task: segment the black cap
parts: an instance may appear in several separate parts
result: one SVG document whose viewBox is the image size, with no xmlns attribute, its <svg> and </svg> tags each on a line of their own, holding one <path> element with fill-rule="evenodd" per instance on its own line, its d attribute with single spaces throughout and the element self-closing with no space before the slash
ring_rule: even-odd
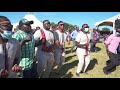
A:
<svg viewBox="0 0 120 90">
<path fill-rule="evenodd" d="M 25 24 L 26 25 L 30 25 L 34 23 L 33 21 L 29 21 L 26 19 L 21 19 L 19 22 L 20 27 L 21 26 Z"/>
</svg>

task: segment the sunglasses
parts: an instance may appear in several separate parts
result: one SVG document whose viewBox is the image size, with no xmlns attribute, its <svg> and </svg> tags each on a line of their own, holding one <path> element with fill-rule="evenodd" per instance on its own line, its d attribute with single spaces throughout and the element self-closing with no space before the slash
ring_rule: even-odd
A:
<svg viewBox="0 0 120 90">
<path fill-rule="evenodd" d="M 64 24 L 60 24 L 60 26 L 64 26 Z"/>
<path fill-rule="evenodd" d="M 0 26 L 5 26 L 10 27 L 14 25 L 9 24 L 0 24 Z"/>
<path fill-rule="evenodd" d="M 89 28 L 89 26 L 84 27 L 87 28 Z"/>
</svg>

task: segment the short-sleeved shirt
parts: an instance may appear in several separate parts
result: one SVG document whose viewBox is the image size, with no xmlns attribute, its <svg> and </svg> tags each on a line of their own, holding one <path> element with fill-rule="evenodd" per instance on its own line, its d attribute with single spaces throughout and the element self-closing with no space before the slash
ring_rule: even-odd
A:
<svg viewBox="0 0 120 90">
<path fill-rule="evenodd" d="M 20 63 L 19 65 L 23 67 L 23 70 L 27 70 L 31 69 L 33 64 L 34 54 L 35 42 L 33 34 L 31 33 L 28 34 L 21 30 L 18 30 L 15 34 L 14 33 L 12 37 L 19 41 L 20 43 L 21 41 L 22 40 L 26 38 L 26 36 L 30 35 L 28 36 L 31 36 L 32 40 L 28 42 L 25 42 L 23 45 L 22 43 L 21 50 L 22 54 L 20 58 L 19 57 Z"/>
<path fill-rule="evenodd" d="M 11 38 L 11 40 L 10 38 L 6 44 L 6 47 L 8 54 L 7 53 L 8 58 L 8 62 L 9 68 L 8 66 L 8 71 L 10 71 L 13 65 L 14 61 L 15 58 L 19 58 L 21 55 L 21 50 L 19 42 L 15 39 Z M 4 49 L 2 44 L 0 44 L 0 69 L 5 69 L 5 49 Z"/>
<path fill-rule="evenodd" d="M 117 35 L 111 34 L 105 42 L 106 45 L 108 45 L 108 50 L 113 53 L 116 54 L 117 54 L 117 49 L 119 45 L 120 41 L 120 37 L 115 36 Z"/>
<path fill-rule="evenodd" d="M 41 29 L 44 31 L 46 38 L 46 46 L 48 47 L 53 44 L 54 44 L 54 36 L 51 30 L 49 30 Z M 40 30 L 38 30 L 34 33 L 34 37 L 35 41 L 38 41 L 42 39 L 42 35 Z M 40 51 L 41 51 L 42 45 L 40 45 L 36 48 Z"/>
<path fill-rule="evenodd" d="M 96 30 L 96 32 L 93 32 L 92 36 L 93 34 L 92 38 L 93 43 L 94 42 L 98 40 L 99 38 L 99 34 Z"/>
<path fill-rule="evenodd" d="M 59 40 L 60 44 L 59 46 L 54 45 L 54 48 L 57 49 L 61 49 L 63 44 L 65 48 L 65 43 L 67 35 L 65 33 L 61 33 L 59 30 L 55 30 L 57 31 L 54 31 L 54 35 L 55 41 L 58 40 Z"/>
<path fill-rule="evenodd" d="M 78 32 L 79 31 L 75 30 L 70 34 L 72 38 L 72 39 L 76 39 L 76 37 L 78 33 Z"/>
<path fill-rule="evenodd" d="M 76 41 L 80 43 L 78 44 L 83 44 L 91 42 L 90 41 L 90 36 L 89 35 L 84 33 L 81 31 L 77 34 L 75 42 Z M 79 48 L 78 46 L 77 51 L 80 51 L 78 52 L 82 55 L 86 55 L 86 49 L 82 48 Z M 86 37 L 86 35 L 87 35 L 87 36 Z M 88 52 L 89 54 L 89 51 Z"/>
</svg>

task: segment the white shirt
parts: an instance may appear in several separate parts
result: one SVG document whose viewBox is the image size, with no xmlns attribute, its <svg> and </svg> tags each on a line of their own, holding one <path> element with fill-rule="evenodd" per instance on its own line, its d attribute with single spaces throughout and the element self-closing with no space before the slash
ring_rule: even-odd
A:
<svg viewBox="0 0 120 90">
<path fill-rule="evenodd" d="M 52 31 L 43 29 L 44 32 L 46 37 L 46 46 L 48 47 L 52 44 L 54 44 L 54 37 Z M 42 35 L 40 30 L 37 30 L 34 34 L 34 39 L 38 41 L 42 39 Z M 41 49 L 41 45 L 37 47 L 40 51 Z"/>
<path fill-rule="evenodd" d="M 54 48 L 57 49 L 61 49 L 63 44 L 65 48 L 66 35 L 67 36 L 65 33 L 62 33 L 58 30 L 57 29 L 54 33 L 55 40 L 59 40 L 60 44 L 60 46 L 56 46 L 56 44 Z"/>
<path fill-rule="evenodd" d="M 88 42 L 89 44 L 90 40 L 90 37 L 87 33 L 87 35 L 81 31 L 77 34 L 75 42 L 76 41 L 80 43 L 78 44 L 84 44 Z M 86 50 L 83 48 L 79 48 L 78 46 L 77 51 L 82 55 L 86 55 Z M 89 36 L 88 37 L 88 38 L 86 37 Z M 88 51 L 88 53 L 89 53 L 89 52 Z"/>
</svg>

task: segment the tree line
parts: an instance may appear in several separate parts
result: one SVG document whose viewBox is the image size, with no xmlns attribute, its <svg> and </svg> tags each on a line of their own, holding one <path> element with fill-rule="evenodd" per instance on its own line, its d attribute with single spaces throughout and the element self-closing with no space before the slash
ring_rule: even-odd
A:
<svg viewBox="0 0 120 90">
<path fill-rule="evenodd" d="M 102 28 L 102 30 L 97 30 L 99 31 L 101 35 L 106 34 L 111 34 L 112 33 L 112 29 L 111 31 L 110 29 L 105 27 L 106 28 Z"/>
<path fill-rule="evenodd" d="M 73 28 L 77 26 L 78 25 L 73 25 L 65 22 L 64 25 L 66 26 L 64 26 L 66 31 L 67 30 L 68 30 L 69 28 L 70 32 L 75 29 Z M 105 34 L 109 34 L 113 32 L 108 28 L 104 27 L 106 28 L 102 28 L 102 30 L 99 29 L 98 31 L 99 31 L 101 35 Z M 55 28 L 56 28 L 58 24 L 53 22 L 51 22 L 52 27 Z"/>
</svg>

